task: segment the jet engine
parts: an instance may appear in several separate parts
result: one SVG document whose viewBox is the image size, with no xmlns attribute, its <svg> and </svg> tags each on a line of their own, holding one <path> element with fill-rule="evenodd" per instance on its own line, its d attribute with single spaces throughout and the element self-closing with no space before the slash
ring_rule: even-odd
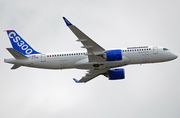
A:
<svg viewBox="0 0 180 118">
<path fill-rule="evenodd" d="M 110 51 L 106 51 L 103 55 L 103 56 L 106 60 L 107 61 L 115 61 L 122 60 L 122 54 L 121 50 L 108 50 Z"/>
<path fill-rule="evenodd" d="M 112 69 L 108 71 L 105 75 L 107 77 L 109 77 L 109 80 L 113 80 L 124 79 L 125 78 L 124 69 L 120 68 L 121 69 Z"/>
</svg>

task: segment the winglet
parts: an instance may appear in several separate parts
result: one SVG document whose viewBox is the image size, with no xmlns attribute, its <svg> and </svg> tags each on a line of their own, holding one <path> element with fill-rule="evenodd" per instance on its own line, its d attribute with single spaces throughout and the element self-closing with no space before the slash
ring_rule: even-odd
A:
<svg viewBox="0 0 180 118">
<path fill-rule="evenodd" d="M 73 78 L 73 79 L 77 84 L 79 81 L 77 79 Z"/>
<path fill-rule="evenodd" d="M 71 26 L 73 24 L 71 23 L 70 23 L 64 16 L 63 18 L 67 26 Z"/>
</svg>

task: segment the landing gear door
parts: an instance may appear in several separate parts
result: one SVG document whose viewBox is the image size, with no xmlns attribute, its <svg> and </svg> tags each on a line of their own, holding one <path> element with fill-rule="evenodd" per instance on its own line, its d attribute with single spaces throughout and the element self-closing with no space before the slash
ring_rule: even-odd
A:
<svg viewBox="0 0 180 118">
<path fill-rule="evenodd" d="M 46 55 L 45 54 L 41 54 L 41 62 L 46 62 Z"/>
<path fill-rule="evenodd" d="M 60 68 L 64 69 L 65 68 L 67 67 L 67 60 L 60 60 Z"/>
<path fill-rule="evenodd" d="M 144 54 L 142 55 L 143 63 L 148 63 L 149 61 L 149 54 Z"/>
</svg>

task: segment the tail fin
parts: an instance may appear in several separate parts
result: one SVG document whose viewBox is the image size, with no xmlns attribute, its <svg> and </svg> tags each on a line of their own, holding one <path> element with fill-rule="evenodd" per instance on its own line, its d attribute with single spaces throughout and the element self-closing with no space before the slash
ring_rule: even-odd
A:
<svg viewBox="0 0 180 118">
<path fill-rule="evenodd" d="M 9 38 L 14 49 L 21 53 L 25 55 L 38 54 L 39 54 L 41 53 L 36 51 L 29 45 L 27 44 L 29 43 L 27 43 L 13 30 L 6 30 Z"/>
</svg>

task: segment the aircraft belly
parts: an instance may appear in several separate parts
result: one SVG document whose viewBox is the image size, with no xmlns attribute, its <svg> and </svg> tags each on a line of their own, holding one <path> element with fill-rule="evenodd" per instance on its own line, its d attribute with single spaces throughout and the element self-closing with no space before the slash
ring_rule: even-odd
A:
<svg viewBox="0 0 180 118">
<path fill-rule="evenodd" d="M 130 59 L 129 65 L 130 64 L 140 64 L 147 63 L 151 63 L 151 58 L 150 60 L 151 55 L 152 54 L 146 51 L 144 52 L 140 52 L 136 53 L 126 54 L 126 57 L 127 55 Z"/>
<path fill-rule="evenodd" d="M 76 68 L 83 69 L 99 69 L 110 68 L 123 66 L 128 64 L 130 60 L 128 59 L 130 58 L 128 58 L 124 56 L 123 55 L 123 60 L 117 61 L 111 61 L 97 62 L 89 62 L 87 58 L 79 61 L 75 63 Z"/>
<path fill-rule="evenodd" d="M 75 68 L 75 65 L 74 64 L 81 59 L 83 58 L 81 57 L 65 57 L 67 58 L 63 57 L 65 58 L 50 58 L 45 60 L 47 61 L 41 61 L 41 59 L 30 59 L 28 63 L 25 65 L 23 66 L 26 66 L 38 68 L 53 69 L 64 69 Z"/>
</svg>

